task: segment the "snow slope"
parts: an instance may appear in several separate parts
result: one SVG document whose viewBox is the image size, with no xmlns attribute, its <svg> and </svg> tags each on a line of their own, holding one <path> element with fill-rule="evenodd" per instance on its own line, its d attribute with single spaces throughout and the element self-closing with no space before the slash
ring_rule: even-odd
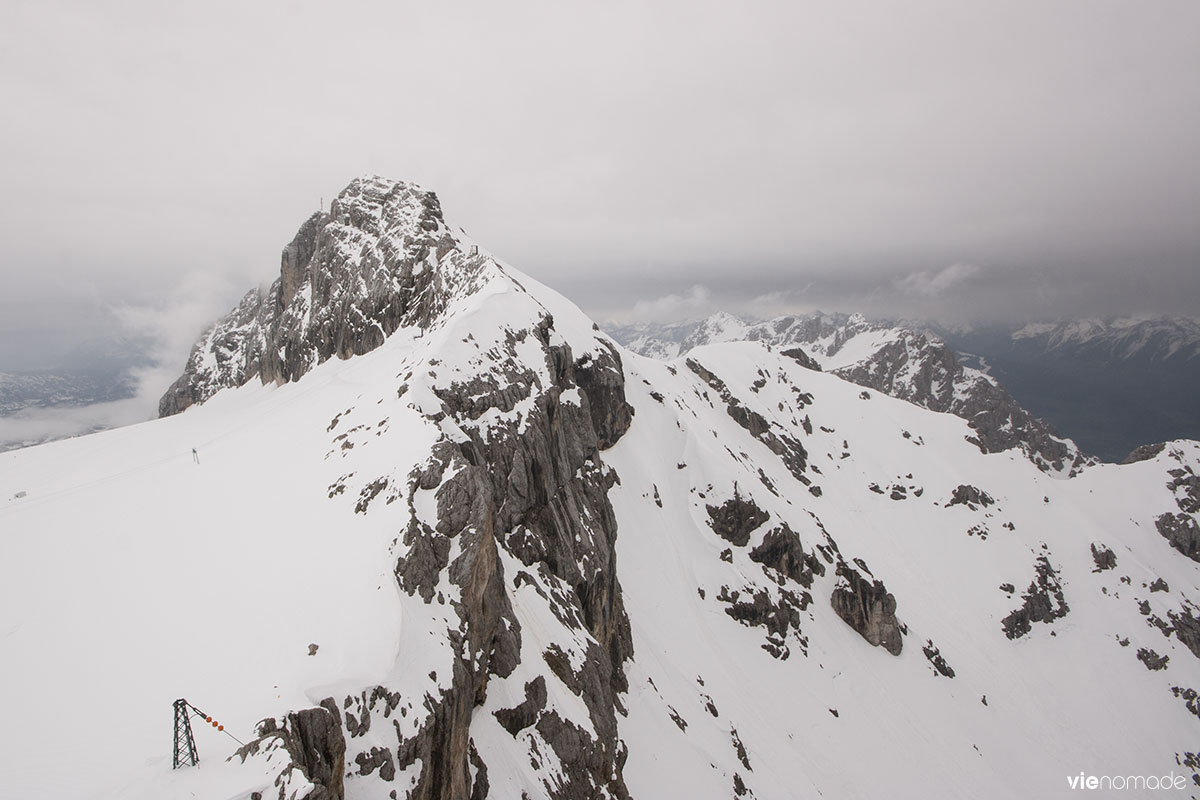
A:
<svg viewBox="0 0 1200 800">
<path fill-rule="evenodd" d="M 1200 681 L 1199 444 L 1179 440 L 1133 465 L 1099 465 L 1067 480 L 1040 470 L 1018 451 L 981 453 L 966 422 L 810 369 L 759 342 L 713 343 L 667 363 L 615 348 L 572 303 L 458 237 L 441 261 L 464 280 L 444 290 L 436 312 L 350 358 L 314 359 L 295 380 L 218 387 L 183 413 L 135 426 L 0 455 L 0 639 L 3 643 L 1 762 L 11 796 L 124 798 L 385 797 L 1068 797 L 1070 775 L 1182 775 L 1194 795 L 1196 690 Z M 228 762 L 238 743 L 198 725 L 199 768 L 170 770 L 170 704 L 185 696 L 253 747 Z M 307 731 L 288 712 L 315 708 L 345 744 L 336 777 L 285 745 Z M 288 735 L 253 728 L 264 717 L 281 721 Z M 379 183 L 388 198 L 408 190 Z"/>
<path fill-rule="evenodd" d="M 803 352 L 825 370 L 853 382 L 936 411 L 954 414 L 970 422 L 980 449 L 988 453 L 1018 448 L 1043 470 L 1071 475 L 1095 461 L 1081 452 L 1074 442 L 1060 436 L 1046 423 L 1024 410 L 990 374 L 964 364 L 941 339 L 917 325 L 869 321 L 860 314 L 825 314 L 785 315 L 766 321 L 750 322 L 721 311 L 702 321 L 669 325 L 647 324 L 611 327 L 614 337 L 636 353 L 660 359 L 673 358 L 707 344 L 746 340 Z"/>
<path fill-rule="evenodd" d="M 713 772 L 738 773 L 758 797 L 1059 796 L 1068 774 L 1129 774 L 1174 768 L 1196 722 L 1170 688 L 1196 682 L 1197 656 L 1147 623 L 1136 602 L 1145 599 L 1160 619 L 1183 597 L 1195 598 L 1197 569 L 1159 537 L 1145 508 L 1172 508 L 1163 471 L 1179 465 L 1164 454 L 1157 462 L 1091 470 L 1069 481 L 1051 479 L 1014 454 L 981 455 L 965 441 L 966 423 L 879 395 L 863 401 L 855 387 L 832 376 L 791 368 L 750 343 L 699 348 L 691 356 L 734 388 L 771 376 L 760 392 L 734 393 L 771 420 L 804 434 L 792 416 L 810 417 L 815 432 L 804 439 L 822 496 L 809 495 L 757 443 L 729 453 L 744 436 L 703 381 L 653 361 L 628 357 L 627 369 L 659 389 L 674 385 L 661 404 L 648 397 L 649 387 L 633 378 L 637 424 L 607 457 L 623 479 L 614 501 L 621 520 L 642 519 L 637 532 L 624 525 L 618 547 L 635 634 L 636 661 L 647 673 L 630 727 L 654 729 L 631 749 L 627 774 L 651 780 L 664 763 L 693 780 L 679 796 L 729 796 L 729 784 L 707 780 Z M 897 598 L 899 616 L 908 629 L 899 659 L 871 646 L 841 622 L 826 602 L 831 576 L 817 579 L 799 629 L 785 637 L 792 656 L 783 662 L 753 651 L 767 640 L 762 630 L 737 626 L 714 599 L 723 588 L 775 591 L 772 572 L 747 558 L 769 527 L 787 522 L 811 549 L 829 532 L 847 558 L 861 557 Z M 1042 553 L 1054 564 L 1072 611 L 1053 625 L 1039 625 L 1016 642 L 1006 639 L 1000 622 L 1016 607 Z M 731 496 L 733 483 L 772 516 L 726 564 L 718 555 L 728 544 L 707 530 L 705 505 Z M 997 499 L 989 510 L 944 506 L 960 483 L 982 487 Z M 1170 669 L 1152 673 L 1134 656 L 1141 646 L 1170 656 Z M 920 649 L 930 640 L 956 672 L 953 679 L 938 675 Z M 1091 543 L 1105 544 L 1117 554 L 1117 569 L 1096 573 Z M 754 774 L 734 763 L 728 730 L 735 727 L 747 750 Z M 669 704 L 690 723 L 685 736 L 662 721 Z M 1200 449 L 1189 441 L 1170 448 L 1194 469 Z M 908 487 L 903 501 L 866 489 L 871 484 Z M 795 410 L 793 386 L 814 398 L 802 411 Z M 1148 586 L 1161 577 L 1175 593 L 1150 593 Z M 756 473 L 761 466 L 780 495 L 770 492 Z M 711 697 L 722 716 L 705 713 L 704 696 Z M 1016 596 L 998 587 L 1015 583 Z M 702 734 L 710 750 L 694 746 Z"/>
</svg>

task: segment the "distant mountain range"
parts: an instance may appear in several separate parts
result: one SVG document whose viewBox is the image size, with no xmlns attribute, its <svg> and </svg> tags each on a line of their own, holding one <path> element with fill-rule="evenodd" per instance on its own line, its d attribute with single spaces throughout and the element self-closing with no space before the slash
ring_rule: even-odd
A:
<svg viewBox="0 0 1200 800">
<path fill-rule="evenodd" d="M 956 351 L 978 357 L 966 362 L 982 365 L 1008 388 L 1031 413 L 1047 419 L 1087 451 L 1107 460 L 1118 460 L 1140 445 L 1180 438 L 1200 438 L 1200 321 L 1178 317 L 1149 319 L 1073 320 L 1015 328 L 995 327 L 970 330 L 938 330 L 939 335 Z"/>
<path fill-rule="evenodd" d="M 664 324 L 650 323 L 606 326 L 613 336 L 636 353 L 669 360 L 706 343 L 756 339 L 776 346 L 801 345 L 825 368 L 854 381 L 937 410 L 971 418 L 979 404 L 966 403 L 964 392 L 974 385 L 1006 409 L 1008 393 L 1029 416 L 1049 422 L 1036 428 L 1040 435 L 1058 431 L 1085 451 L 1107 461 L 1119 461 L 1138 446 L 1183 437 L 1200 438 L 1200 331 L 1200 322 L 1189 318 L 1070 319 L 1052 323 L 980 328 L 951 328 L 920 320 L 868 321 L 860 315 L 816 312 L 758 321 L 721 312 L 702 320 Z"/>
<path fill-rule="evenodd" d="M 31 407 L 72 406 L 83 406 L 131 397 L 136 387 L 133 379 L 127 371 L 113 372 L 88 372 L 64 370 L 44 370 L 46 371 L 0 372 L 0 416 L 9 415 Z"/>
<path fill-rule="evenodd" d="M 139 372 L 155 365 L 155 343 L 148 337 L 115 332 L 92 337 L 53 362 L 37 368 L 15 368 L 10 364 L 0 364 L 0 452 L 44 443 L 67 437 L 105 429 L 120 422 L 103 414 L 90 415 L 88 423 L 80 422 L 87 416 L 74 413 L 79 410 L 133 398 L 139 390 Z"/>
</svg>

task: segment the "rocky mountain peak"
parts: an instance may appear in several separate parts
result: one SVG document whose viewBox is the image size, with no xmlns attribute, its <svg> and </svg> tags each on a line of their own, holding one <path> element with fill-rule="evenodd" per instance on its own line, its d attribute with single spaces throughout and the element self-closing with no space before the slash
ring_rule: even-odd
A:
<svg viewBox="0 0 1200 800">
<path fill-rule="evenodd" d="M 478 285 L 480 272 L 496 264 L 446 225 L 437 195 L 410 183 L 373 176 L 355 179 L 332 201 L 328 213 L 318 212 L 305 221 L 281 253 L 280 275 L 265 294 L 253 289 L 236 308 L 206 332 L 193 348 L 183 375 L 168 390 L 160 402 L 160 417 L 177 413 L 226 387 L 241 385 L 257 377 L 264 382 L 290 382 L 331 357 L 345 358 L 375 349 L 399 327 L 431 325 L 453 297 Z"/>
</svg>

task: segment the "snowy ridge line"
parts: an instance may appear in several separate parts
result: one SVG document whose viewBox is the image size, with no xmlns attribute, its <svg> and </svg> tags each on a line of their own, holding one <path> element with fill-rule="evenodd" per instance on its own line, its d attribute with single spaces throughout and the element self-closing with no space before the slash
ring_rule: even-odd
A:
<svg viewBox="0 0 1200 800">
<path fill-rule="evenodd" d="M 616 340 L 641 354 L 659 358 L 681 358 L 693 349 L 711 343 L 750 340 L 772 347 L 802 352 L 821 368 L 850 381 L 936 411 L 950 413 L 968 420 L 975 431 L 970 437 L 984 453 L 1018 449 L 1042 470 L 1070 477 L 1097 461 L 1083 453 L 1073 441 L 1060 436 L 1046 423 L 1025 411 L 992 376 L 960 364 L 954 353 L 941 339 L 930 333 L 901 326 L 871 322 L 861 315 L 827 314 L 787 315 L 763 322 L 746 321 L 721 311 L 702 321 L 661 326 L 650 324 L 610 327 Z"/>
</svg>

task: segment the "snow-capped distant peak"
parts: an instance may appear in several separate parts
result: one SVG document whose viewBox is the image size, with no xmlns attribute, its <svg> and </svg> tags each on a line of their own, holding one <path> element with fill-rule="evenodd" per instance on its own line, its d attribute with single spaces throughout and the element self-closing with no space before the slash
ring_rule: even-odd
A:
<svg viewBox="0 0 1200 800">
<path fill-rule="evenodd" d="M 1047 351 L 1075 352 L 1120 359 L 1145 359 L 1150 361 L 1187 360 L 1200 356 L 1200 320 L 1187 317 L 1169 317 L 1128 316 L 1107 319 L 1094 317 L 1028 324 L 1012 333 L 1012 341 L 1035 345 Z"/>
<path fill-rule="evenodd" d="M 619 329 L 613 331 L 615 338 L 634 351 L 655 358 L 675 358 L 703 345 L 739 340 L 752 340 L 783 348 L 796 346 L 816 361 L 821 368 L 853 382 L 931 409 L 965 417 L 978 429 L 977 444 L 988 453 L 1018 448 L 1043 469 L 1070 474 L 1090 462 L 1072 442 L 1055 434 L 1047 424 L 1027 413 L 994 379 L 981 370 L 962 366 L 953 351 L 937 336 L 921 328 L 870 321 L 861 312 L 848 315 L 816 312 L 802 315 L 787 315 L 751 324 L 728 314 L 717 314 L 700 323 L 680 342 L 668 343 L 654 337 L 654 330 L 643 325 L 634 338 Z"/>
</svg>

